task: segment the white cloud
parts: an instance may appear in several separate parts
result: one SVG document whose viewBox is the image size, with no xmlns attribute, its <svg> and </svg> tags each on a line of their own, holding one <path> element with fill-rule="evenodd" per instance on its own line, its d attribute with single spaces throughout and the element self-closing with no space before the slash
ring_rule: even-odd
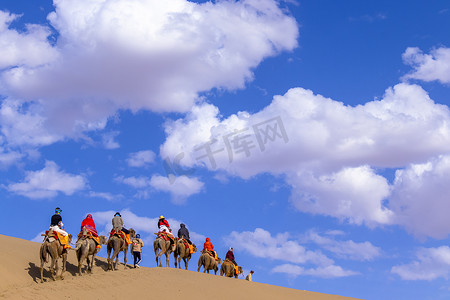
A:
<svg viewBox="0 0 450 300">
<path fill-rule="evenodd" d="M 171 183 L 167 177 L 159 175 L 152 175 L 150 182 L 150 186 L 159 191 L 162 191 L 170 193 L 172 198 L 172 202 L 176 204 L 181 204 L 185 203 L 186 199 L 190 196 L 201 192 L 205 184 L 198 179 L 194 177 L 181 176 L 177 177 L 175 181 Z"/>
<path fill-rule="evenodd" d="M 202 166 L 232 175 L 246 178 L 263 173 L 283 175 L 292 188 L 291 201 L 297 209 L 305 212 L 332 216 L 356 224 L 365 224 L 371 227 L 381 224 L 397 224 L 399 210 L 393 211 L 395 204 L 391 207 L 390 199 L 396 186 L 392 186 L 380 172 L 385 168 L 405 169 L 412 163 L 423 162 L 450 151 L 450 113 L 447 106 L 434 103 L 420 86 L 402 83 L 386 90 L 384 97 L 355 107 L 351 107 L 300 88 L 291 89 L 284 96 L 275 96 L 271 104 L 255 114 L 241 112 L 224 119 L 220 117 L 217 107 L 207 104 L 194 107 L 185 118 L 165 123 L 167 138 L 160 150 L 162 157 L 175 161 L 184 168 Z M 257 134 L 263 139 L 269 134 L 263 149 Z M 212 155 L 207 156 L 207 150 L 211 151 Z M 244 148 L 244 140 L 249 148 Z M 450 227 L 442 225 L 443 230 Z"/>
<path fill-rule="evenodd" d="M 323 267 L 312 268 L 306 269 L 302 267 L 297 265 L 288 264 L 285 264 L 274 267 L 271 272 L 278 273 L 284 273 L 296 277 L 300 275 L 305 275 L 323 278 L 333 278 L 346 277 L 360 274 L 361 273 L 349 270 L 344 270 L 341 266 L 331 265 Z"/>
<path fill-rule="evenodd" d="M 377 174 L 368 166 L 353 168 L 346 168 L 330 175 L 323 175 L 317 178 L 310 174 L 304 174 L 301 172 L 287 179 L 293 188 L 291 199 L 295 207 L 302 211 L 314 214 L 322 214 L 337 217 L 342 219 L 346 219 L 351 223 L 360 224 L 365 223 L 370 226 L 381 224 L 388 224 L 392 222 L 393 212 L 382 205 L 382 201 L 388 197 L 390 193 L 389 184 L 385 178 Z"/>
<path fill-rule="evenodd" d="M 62 136 L 50 133 L 45 129 L 46 119 L 41 116 L 40 106 L 34 104 L 28 105 L 22 104 L 16 100 L 7 99 L 2 101 L 0 109 L 0 129 L 2 133 L 9 145 L 16 146 L 30 145 L 31 146 L 43 146 L 51 144 L 62 139 Z"/>
<path fill-rule="evenodd" d="M 39 25 L 31 24 L 26 25 L 26 31 L 22 33 L 8 29 L 10 24 L 21 16 L 2 11 L 0 9 L 0 69 L 18 66 L 24 66 L 35 67 L 49 63 L 58 58 L 58 51 L 49 44 L 48 38 L 51 33 L 50 28 Z"/>
<path fill-rule="evenodd" d="M 58 166 L 53 161 L 46 161 L 45 166 L 42 170 L 36 171 L 28 171 L 23 182 L 10 184 L 6 187 L 9 191 L 32 199 L 47 198 L 52 198 L 58 195 L 58 193 L 63 193 L 66 195 L 71 195 L 80 190 L 85 188 L 87 181 L 82 175 L 74 175 L 60 171 Z"/>
<path fill-rule="evenodd" d="M 426 81 L 434 81 L 436 80 L 444 84 L 450 84 L 450 48 L 443 47 L 431 50 L 429 54 L 424 54 L 418 47 L 408 47 L 402 56 L 404 63 L 413 67 L 414 70 L 410 73 L 404 76 L 405 80 L 411 78 Z"/>
<path fill-rule="evenodd" d="M 267 231 L 257 227 L 253 232 L 247 231 L 238 233 L 234 231 L 225 238 L 226 244 L 240 251 L 245 251 L 256 257 L 290 262 L 289 263 L 280 265 L 273 268 L 271 272 L 285 273 L 292 276 L 307 275 L 326 278 L 349 276 L 359 274 L 356 272 L 345 270 L 338 266 L 334 265 L 334 261 L 323 254 L 319 251 L 312 251 L 307 249 L 296 241 L 289 239 L 289 233 L 281 233 L 273 236 Z M 318 266 L 313 268 L 303 268 L 297 264 L 310 264 Z"/>
<path fill-rule="evenodd" d="M 56 41 L 50 45 L 47 39 L 51 31 L 48 27 L 28 25 L 28 31 L 21 33 L 8 26 L 17 16 L 2 11 L 0 17 L 0 43 L 8 47 L 0 47 L 0 67 L 4 68 L 0 75 L 0 94 L 24 102 L 31 102 L 41 107 L 40 114 L 46 121 L 45 127 L 50 132 L 71 138 L 77 137 L 85 131 L 103 129 L 108 118 L 119 109 L 186 112 L 199 100 L 199 93 L 215 88 L 230 89 L 242 88 L 253 76 L 252 70 L 264 59 L 284 51 L 289 51 L 297 47 L 298 27 L 295 19 L 280 8 L 276 0 L 258 1 L 250 0 L 209 2 L 200 4 L 182 0 L 165 1 L 155 0 L 140 0 L 131 2 L 127 0 L 74 1 L 60 0 L 54 3 L 55 11 L 48 15 Z"/>
<path fill-rule="evenodd" d="M 439 157 L 430 159 L 429 161 L 421 164 L 413 164 L 402 170 L 397 170 L 393 187 L 393 192 L 390 201 L 390 206 L 395 213 L 397 223 L 405 227 L 408 231 L 421 238 L 428 236 L 441 239 L 448 237 L 450 233 L 450 220 L 447 213 L 450 209 L 450 203 L 448 195 L 450 195 L 450 187 L 447 180 L 450 176 L 450 155 L 443 155 Z"/>
<path fill-rule="evenodd" d="M 443 246 L 436 248 L 423 248 L 417 251 L 416 256 L 416 260 L 408 264 L 393 266 L 391 272 L 398 275 L 405 280 L 433 280 L 440 277 L 448 279 L 450 271 L 450 248 L 447 246 Z"/>
<path fill-rule="evenodd" d="M 143 167 L 154 162 L 155 160 L 155 156 L 156 156 L 154 152 L 150 150 L 144 150 L 142 151 L 141 151 L 129 154 L 129 156 L 126 161 L 127 161 L 127 164 L 131 167 Z"/>
<path fill-rule="evenodd" d="M 311 241 L 318 245 L 322 248 L 333 253 L 339 257 L 344 259 L 364 261 L 371 261 L 375 258 L 381 255 L 381 249 L 375 246 L 371 243 L 367 241 L 363 242 L 355 242 L 351 240 L 342 241 L 332 238 L 325 236 L 320 236 L 317 232 L 313 231 L 309 231 L 306 235 L 306 240 Z M 332 232 L 331 235 L 334 236 L 336 232 Z M 340 231 L 337 235 L 341 235 Z M 327 232 L 328 236 L 330 234 Z"/>
<path fill-rule="evenodd" d="M 120 145 L 115 139 L 119 132 L 115 131 L 113 132 L 105 133 L 102 135 L 102 139 L 103 145 L 106 149 L 115 149 L 120 148 Z"/>
<path fill-rule="evenodd" d="M 150 186 L 150 178 L 142 176 L 141 177 L 137 177 L 131 176 L 132 177 L 117 176 L 114 180 L 121 183 L 126 184 L 135 188 L 146 188 Z"/>
<path fill-rule="evenodd" d="M 123 198 L 123 195 L 119 195 L 105 192 L 95 192 L 91 191 L 89 194 L 90 197 L 95 198 L 100 198 L 105 199 L 109 201 L 115 201 Z"/>
<path fill-rule="evenodd" d="M 244 250 L 256 257 L 287 261 L 293 263 L 311 263 L 317 265 L 326 266 L 331 264 L 334 262 L 319 251 L 316 252 L 308 250 L 297 242 L 289 239 L 289 234 L 287 233 L 278 234 L 274 237 L 267 231 L 261 228 L 256 228 L 253 232 L 249 231 L 241 232 L 232 231 L 225 239 L 226 243 L 236 249 Z"/>
</svg>

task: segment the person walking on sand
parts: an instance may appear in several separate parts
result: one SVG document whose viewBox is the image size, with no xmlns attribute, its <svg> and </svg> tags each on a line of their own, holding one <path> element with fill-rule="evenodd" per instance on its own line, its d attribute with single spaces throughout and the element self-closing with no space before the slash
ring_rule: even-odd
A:
<svg viewBox="0 0 450 300">
<path fill-rule="evenodd" d="M 143 242 L 140 238 L 140 234 L 136 234 L 135 238 L 133 238 L 131 246 L 131 251 L 133 255 L 134 259 L 134 268 L 138 268 L 140 267 L 139 264 L 140 263 L 142 259 L 141 252 L 141 248 L 144 247 L 144 243 Z"/>
<path fill-rule="evenodd" d="M 252 281 L 252 275 L 254 272 L 252 269 L 249 274 L 246 276 L 245 280 L 250 281 Z"/>
</svg>

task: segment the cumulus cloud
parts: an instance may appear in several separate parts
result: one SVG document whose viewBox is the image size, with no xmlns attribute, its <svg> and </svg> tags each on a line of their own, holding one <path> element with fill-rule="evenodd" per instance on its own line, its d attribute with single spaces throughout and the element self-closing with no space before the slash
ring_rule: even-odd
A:
<svg viewBox="0 0 450 300">
<path fill-rule="evenodd" d="M 7 188 L 9 191 L 32 199 L 51 198 L 56 196 L 60 193 L 67 195 L 71 195 L 78 191 L 83 190 L 87 184 L 87 180 L 83 176 L 70 174 L 59 170 L 59 168 L 54 161 L 46 161 L 45 166 L 42 170 L 36 171 L 27 171 L 25 178 L 22 182 L 9 184 Z"/>
<path fill-rule="evenodd" d="M 131 177 L 118 176 L 113 179 L 117 182 L 125 184 L 135 188 L 146 188 L 150 186 L 150 178 L 142 176 L 138 177 L 131 176 Z"/>
<path fill-rule="evenodd" d="M 334 265 L 324 266 L 326 267 L 308 268 L 304 268 L 300 266 L 296 265 L 288 264 L 283 264 L 273 268 L 271 272 L 278 273 L 284 273 L 289 275 L 293 277 L 296 277 L 301 275 L 305 275 L 323 278 L 333 278 L 346 277 L 354 275 L 358 275 L 361 273 L 349 270 L 344 270 L 342 267 Z"/>
<path fill-rule="evenodd" d="M 375 246 L 371 243 L 367 241 L 363 242 L 355 242 L 351 240 L 346 240 L 344 241 L 333 238 L 336 232 L 327 233 L 327 236 L 320 235 L 316 232 L 311 230 L 305 236 L 306 241 L 310 241 L 316 244 L 325 250 L 329 251 L 333 253 L 337 256 L 344 259 L 363 261 L 371 261 L 377 257 L 381 255 L 381 249 Z M 337 235 L 343 235 L 340 231 Z"/>
<path fill-rule="evenodd" d="M 429 54 L 422 53 L 424 52 L 416 47 L 408 47 L 402 56 L 404 63 L 412 67 L 413 71 L 403 77 L 407 79 L 411 78 L 426 81 L 438 81 L 444 84 L 450 84 L 450 48 L 441 47 L 436 49 L 431 50 Z"/>
<path fill-rule="evenodd" d="M 448 184 L 448 179 L 450 175 L 450 155 L 442 155 L 420 164 L 412 164 L 405 168 L 396 172 L 390 204 L 396 216 L 396 222 L 404 226 L 408 231 L 421 238 L 430 237 L 442 239 L 447 237 L 450 233 L 450 221 L 447 213 L 450 209 L 450 203 L 448 195 L 450 195 L 450 187 Z"/>
<path fill-rule="evenodd" d="M 177 204 L 181 204 L 185 203 L 186 199 L 190 196 L 201 192 L 205 184 L 198 179 L 199 178 L 193 177 L 181 176 L 177 177 L 176 181 L 171 183 L 167 177 L 159 175 L 153 175 L 150 180 L 150 186 L 159 191 L 167 192 L 171 194 L 171 198 L 173 203 Z"/>
<path fill-rule="evenodd" d="M 392 273 L 396 274 L 405 280 L 433 280 L 440 277 L 448 279 L 450 270 L 450 248 L 447 246 L 442 246 L 437 248 L 422 248 L 417 251 L 416 256 L 416 260 L 408 264 L 394 266 L 391 270 Z"/>
<path fill-rule="evenodd" d="M 241 232 L 234 231 L 225 237 L 225 242 L 230 245 L 233 245 L 233 248 L 245 251 L 256 257 L 285 261 L 290 263 L 277 266 L 271 272 L 285 273 L 293 276 L 304 275 L 308 275 L 320 277 L 337 277 L 348 276 L 357 274 L 356 272 L 343 270 L 341 267 L 334 265 L 334 261 L 326 256 L 320 251 L 314 251 L 308 250 L 298 242 L 289 238 L 289 233 L 281 233 L 273 236 L 267 231 L 261 228 L 256 228 L 253 232 L 249 231 Z M 297 264 L 310 264 L 315 265 L 318 267 L 306 269 Z"/>
<path fill-rule="evenodd" d="M 26 31 L 21 33 L 14 30 L 8 29 L 11 23 L 21 16 L 0 10 L 0 69 L 17 66 L 27 66 L 32 68 L 44 65 L 53 61 L 58 58 L 58 51 L 51 46 L 47 38 L 51 35 L 51 30 L 47 27 L 39 25 L 31 24 L 26 25 Z"/>
<path fill-rule="evenodd" d="M 127 161 L 128 166 L 133 167 L 141 167 L 145 166 L 154 162 L 156 156 L 154 152 L 150 150 L 144 150 L 142 151 L 136 152 L 129 154 L 129 156 L 126 161 Z"/>
<path fill-rule="evenodd" d="M 95 198 L 100 198 L 105 199 L 109 201 L 115 201 L 123 198 L 123 195 L 119 195 L 106 192 L 97 192 L 91 191 L 89 194 L 90 197 Z"/>
<path fill-rule="evenodd" d="M 294 263 L 312 263 L 318 265 L 329 265 L 333 263 L 333 261 L 321 253 L 308 250 L 297 242 L 289 239 L 289 233 L 280 233 L 273 237 L 269 232 L 261 228 L 256 228 L 253 232 L 249 231 L 240 232 L 232 231 L 225 239 L 226 243 L 233 246 L 233 248 L 247 251 L 247 252 L 256 257 L 287 261 Z"/>
<path fill-rule="evenodd" d="M 165 123 L 167 138 L 160 150 L 162 158 L 169 158 L 184 168 L 201 166 L 247 179 L 261 173 L 281 174 L 292 187 L 291 202 L 300 211 L 331 216 L 356 224 L 365 224 L 371 227 L 382 224 L 397 224 L 400 211 L 391 198 L 398 185 L 392 185 L 380 171 L 386 168 L 402 170 L 415 163 L 425 162 L 433 158 L 450 152 L 450 113 L 447 106 L 436 104 L 420 86 L 403 83 L 387 89 L 382 99 L 351 107 L 301 88 L 291 89 L 283 96 L 275 96 L 271 104 L 255 114 L 241 112 L 222 119 L 216 106 L 205 104 L 194 107 L 185 118 Z"/>
<path fill-rule="evenodd" d="M 119 109 L 186 112 L 199 100 L 199 93 L 215 88 L 226 89 L 242 88 L 253 76 L 252 71 L 265 58 L 276 55 L 282 51 L 290 51 L 297 46 L 298 28 L 296 20 L 280 8 L 276 0 L 260 1 L 248 0 L 195 3 L 184 0 L 165 1 L 153 0 L 140 0 L 131 2 L 126 0 L 75 1 L 62 0 L 54 2 L 55 10 L 48 15 L 57 42 L 50 44 L 47 39 L 51 31 L 48 27 L 29 24 L 24 34 L 10 27 L 11 22 L 19 17 L 2 11 L 0 15 L 0 46 L 0 94 L 12 99 L 33 103 L 41 108 L 40 115 L 46 120 L 45 125 L 50 132 L 72 138 L 86 131 L 104 129 L 107 119 Z"/>
</svg>

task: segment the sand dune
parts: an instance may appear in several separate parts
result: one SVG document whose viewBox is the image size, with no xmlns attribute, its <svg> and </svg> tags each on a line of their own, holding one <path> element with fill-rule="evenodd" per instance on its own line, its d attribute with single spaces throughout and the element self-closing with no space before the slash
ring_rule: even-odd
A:
<svg viewBox="0 0 450 300">
<path fill-rule="evenodd" d="M 0 235 L 0 298 L 17 299 L 59 299 L 63 298 L 78 299 L 124 299 L 132 297 L 136 299 L 160 299 L 170 297 L 189 299 L 293 299 L 330 300 L 356 299 L 351 298 L 292 289 L 254 282 L 249 282 L 239 279 L 235 279 L 171 268 L 157 268 L 123 269 L 105 272 L 106 264 L 103 258 L 97 259 L 93 274 L 80 277 L 76 276 L 76 259 L 74 251 L 69 252 L 67 270 L 64 280 L 52 281 L 49 277 L 49 272 L 45 271 L 46 282 L 39 284 L 39 250 L 40 244 L 21 239 Z"/>
</svg>

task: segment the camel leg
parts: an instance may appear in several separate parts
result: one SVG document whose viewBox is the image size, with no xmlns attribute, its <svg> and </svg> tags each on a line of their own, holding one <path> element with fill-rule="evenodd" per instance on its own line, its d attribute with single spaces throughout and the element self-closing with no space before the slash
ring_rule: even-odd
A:
<svg viewBox="0 0 450 300">
<path fill-rule="evenodd" d="M 177 264 L 176 266 L 177 263 L 177 259 L 178 261 L 178 268 L 181 269 L 181 254 L 179 257 L 175 259 L 175 267 L 177 267 Z"/>
<path fill-rule="evenodd" d="M 112 269 L 110 256 L 111 252 L 111 249 L 108 245 L 107 248 L 107 252 L 108 256 L 107 260 L 108 264 L 108 269 L 106 270 L 110 270 Z"/>
<path fill-rule="evenodd" d="M 67 255 L 67 251 L 65 254 L 63 254 L 62 259 L 62 269 L 60 277 L 62 281 L 63 279 L 64 281 L 64 274 L 66 270 Z M 68 250 L 64 250 L 66 251 Z"/>
<path fill-rule="evenodd" d="M 166 267 L 167 267 L 171 266 L 169 264 L 170 253 L 168 252 L 166 252 Z"/>
<path fill-rule="evenodd" d="M 183 259 L 185 263 L 185 269 L 188 270 L 188 268 L 189 258 L 183 258 Z"/>
<path fill-rule="evenodd" d="M 128 268 L 127 267 L 127 252 L 128 248 L 127 247 L 124 251 L 124 269 Z"/>
</svg>

